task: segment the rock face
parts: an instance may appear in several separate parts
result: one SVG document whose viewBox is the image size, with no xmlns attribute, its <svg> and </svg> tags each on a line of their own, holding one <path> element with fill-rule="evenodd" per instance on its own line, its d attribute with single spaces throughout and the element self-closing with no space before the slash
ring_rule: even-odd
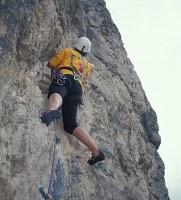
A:
<svg viewBox="0 0 181 200">
<path fill-rule="evenodd" d="M 148 101 L 142 88 L 141 83 L 125 50 L 119 32 L 114 24 L 103 0 L 19 0 L 0 0 L 0 7 L 0 137 L 0 200 L 37 200 L 42 198 L 38 191 L 39 185 L 47 188 L 50 174 L 54 129 L 53 124 L 48 128 L 40 122 L 39 117 L 41 111 L 45 108 L 47 100 L 46 95 L 47 89 L 50 82 L 49 71 L 46 67 L 47 61 L 55 52 L 64 47 L 72 46 L 78 36 L 88 36 L 92 42 L 92 51 L 89 57 L 90 61 L 96 66 L 93 74 L 86 87 L 85 106 L 79 115 L 79 122 L 90 134 L 104 151 L 106 155 L 106 161 L 91 168 L 86 162 L 89 156 L 87 149 L 74 138 L 63 131 L 61 121 L 56 124 L 55 128 L 62 140 L 57 148 L 58 154 L 58 159 L 56 163 L 56 174 L 53 181 L 53 200 L 134 200 L 169 200 L 164 178 L 164 165 L 157 151 L 160 144 L 156 114 Z"/>
</svg>

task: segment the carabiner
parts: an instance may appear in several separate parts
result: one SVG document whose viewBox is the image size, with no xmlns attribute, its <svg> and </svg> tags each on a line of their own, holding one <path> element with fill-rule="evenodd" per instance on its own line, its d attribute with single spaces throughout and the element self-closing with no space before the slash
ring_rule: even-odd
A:
<svg viewBox="0 0 181 200">
<path fill-rule="evenodd" d="M 80 75 L 75 73 L 74 76 L 74 80 L 79 81 L 80 81 L 81 77 Z"/>
<path fill-rule="evenodd" d="M 59 85 L 64 85 L 65 84 L 65 80 L 63 78 L 63 80 L 59 78 L 59 79 L 56 80 L 56 83 Z"/>
</svg>

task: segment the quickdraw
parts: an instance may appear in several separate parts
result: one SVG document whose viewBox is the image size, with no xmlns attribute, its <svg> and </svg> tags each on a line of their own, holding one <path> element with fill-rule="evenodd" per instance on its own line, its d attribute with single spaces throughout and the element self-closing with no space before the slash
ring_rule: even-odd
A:
<svg viewBox="0 0 181 200">
<path fill-rule="evenodd" d="M 51 75 L 54 82 L 60 85 L 61 85 L 65 84 L 66 76 L 61 73 L 60 70 L 53 70 Z"/>
<path fill-rule="evenodd" d="M 65 83 L 66 77 L 64 75 L 60 76 L 57 80 L 56 78 L 56 83 L 59 85 L 64 85 Z"/>
</svg>

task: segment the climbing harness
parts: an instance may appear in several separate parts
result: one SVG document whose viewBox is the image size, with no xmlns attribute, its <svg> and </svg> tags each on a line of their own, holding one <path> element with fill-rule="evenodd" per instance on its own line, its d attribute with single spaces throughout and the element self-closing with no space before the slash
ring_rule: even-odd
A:
<svg viewBox="0 0 181 200">
<path fill-rule="evenodd" d="M 70 67 L 64 67 L 59 70 L 54 70 L 52 73 L 53 81 L 59 85 L 64 85 L 66 80 L 66 76 L 59 71 L 63 69 L 64 69 L 68 70 L 72 72 L 74 77 L 74 80 L 79 81 L 81 80 L 81 75 L 75 72 L 75 70 L 74 70 Z"/>
<path fill-rule="evenodd" d="M 39 192 L 43 195 L 41 196 L 45 199 L 43 200 L 53 200 L 52 197 L 52 191 L 53 179 L 55 171 L 56 163 L 56 153 L 57 155 L 56 149 L 56 145 L 60 143 L 60 138 L 57 136 L 56 131 L 56 119 L 54 122 L 54 129 L 55 133 L 54 138 L 53 151 L 53 155 L 51 169 L 50 178 L 48 187 L 48 191 L 46 192 L 44 191 L 44 187 L 40 187 L 39 190 Z"/>
<path fill-rule="evenodd" d="M 73 67 L 64 67 L 60 68 L 60 70 L 64 70 L 62 69 L 68 70 L 72 72 L 74 77 L 74 80 L 79 81 L 81 80 L 82 76 L 81 75 L 76 68 L 72 66 Z M 63 76 L 64 76 L 64 75 L 63 74 Z"/>
</svg>

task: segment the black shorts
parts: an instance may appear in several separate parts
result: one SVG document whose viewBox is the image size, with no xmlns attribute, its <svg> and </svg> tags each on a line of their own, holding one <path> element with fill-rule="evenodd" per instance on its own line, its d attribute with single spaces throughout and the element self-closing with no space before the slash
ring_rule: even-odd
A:
<svg viewBox="0 0 181 200">
<path fill-rule="evenodd" d="M 56 93 L 60 94 L 60 95 L 63 99 L 62 109 L 62 113 L 64 128 L 65 131 L 71 134 L 72 134 L 74 129 L 77 128 L 78 125 L 76 120 L 77 116 L 77 110 L 78 106 L 82 103 L 82 90 L 81 85 L 78 81 L 74 80 L 74 76 L 72 75 L 65 75 L 66 79 L 65 78 L 65 83 L 62 85 L 59 84 L 54 81 L 53 81 L 49 87 L 48 95 L 48 99 L 49 98 L 51 94 Z"/>
</svg>

